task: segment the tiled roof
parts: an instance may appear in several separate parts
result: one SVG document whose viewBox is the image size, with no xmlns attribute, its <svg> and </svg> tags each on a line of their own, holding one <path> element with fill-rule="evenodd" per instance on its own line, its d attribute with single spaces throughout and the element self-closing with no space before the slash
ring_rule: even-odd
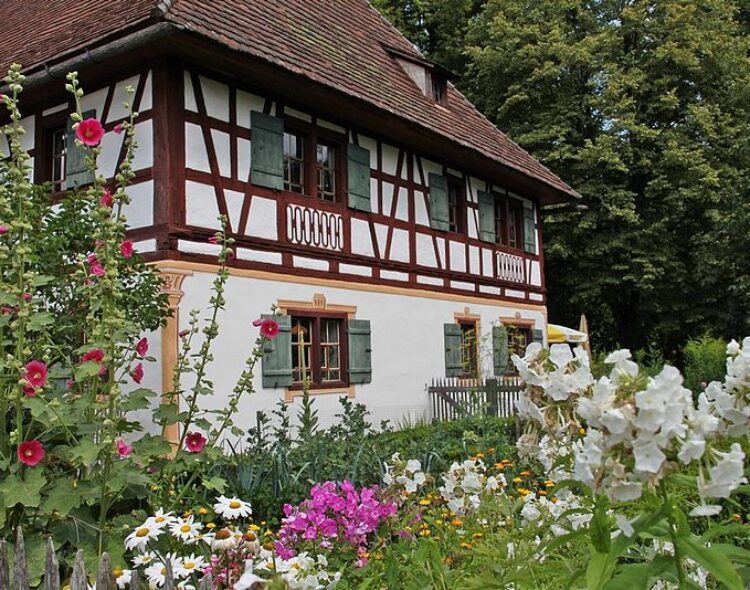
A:
<svg viewBox="0 0 750 590">
<path fill-rule="evenodd" d="M 176 0 L 157 2 L 152 0 L 11 0 L 0 3 L 0 32 L 4 41 L 0 46 L 0 64 L 6 64 L 12 59 L 30 66 L 55 57 L 59 52 L 93 43 L 109 33 L 145 22 L 158 3 L 165 9 L 163 19 L 214 40 L 232 49 L 249 54 L 327 86 L 359 98 L 379 108 L 420 125 L 569 195 L 575 195 L 574 191 L 491 124 L 461 93 L 449 84 L 447 106 L 443 108 L 427 98 L 384 47 L 388 46 L 406 54 L 419 55 L 415 48 L 365 0 Z"/>
</svg>

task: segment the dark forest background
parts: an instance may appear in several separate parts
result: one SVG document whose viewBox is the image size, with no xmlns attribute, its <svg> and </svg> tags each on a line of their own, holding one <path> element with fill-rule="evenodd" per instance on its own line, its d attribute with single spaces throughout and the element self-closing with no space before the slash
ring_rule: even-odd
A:
<svg viewBox="0 0 750 590">
<path fill-rule="evenodd" d="M 707 333 L 727 339 L 750 335 L 750 258 L 747 242 L 750 237 L 750 63 L 749 58 L 750 0 L 583 1 L 579 0 L 371 0 L 427 57 L 457 74 L 454 83 L 497 126 L 578 191 L 587 210 L 544 214 L 545 246 L 550 321 L 576 327 L 581 313 L 587 314 L 594 347 L 601 350 L 620 346 L 657 351 L 674 360 L 687 340 Z"/>
</svg>

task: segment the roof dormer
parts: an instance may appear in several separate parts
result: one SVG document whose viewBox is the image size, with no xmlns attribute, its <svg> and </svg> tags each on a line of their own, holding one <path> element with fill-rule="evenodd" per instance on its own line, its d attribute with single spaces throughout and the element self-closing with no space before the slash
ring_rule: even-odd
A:
<svg viewBox="0 0 750 590">
<path fill-rule="evenodd" d="M 417 55 L 409 54 L 394 48 L 385 46 L 384 48 L 409 76 L 426 97 L 441 106 L 447 106 L 447 80 L 454 76 L 450 71 Z"/>
</svg>

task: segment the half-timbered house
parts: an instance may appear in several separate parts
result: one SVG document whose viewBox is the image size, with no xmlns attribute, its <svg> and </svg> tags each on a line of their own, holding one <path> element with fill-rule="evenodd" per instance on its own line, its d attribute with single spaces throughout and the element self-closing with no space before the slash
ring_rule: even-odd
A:
<svg viewBox="0 0 750 590">
<path fill-rule="evenodd" d="M 108 132 L 125 117 L 125 87 L 133 85 L 139 147 L 127 215 L 136 248 L 164 274 L 175 316 L 155 339 L 161 350 L 159 363 L 149 369 L 152 386 L 169 386 L 179 330 L 185 326 L 188 310 L 207 307 L 218 247 L 208 241 L 225 215 L 235 251 L 211 377 L 216 389 L 210 404 L 223 405 L 256 334 L 251 321 L 278 307 L 282 332 L 270 345 L 257 376 L 257 393 L 240 408 L 247 419 L 283 400 L 294 404 L 308 378 L 322 418 L 334 413 L 340 394 L 366 404 L 378 419 L 428 415 L 425 384 L 433 378 L 503 374 L 508 371 L 507 353 L 543 336 L 547 328 L 541 208 L 575 198 L 575 192 L 487 121 L 450 83 L 450 73 L 427 60 L 364 0 L 9 0 L 0 4 L 0 63 L 22 62 L 27 79 L 24 101 L 27 148 L 32 152 L 34 180 L 54 182 L 60 189 L 87 183 L 68 123 L 73 104 L 63 89 L 65 73 L 76 69 L 86 91 L 83 114 L 100 119 Z M 106 133 L 98 170 L 109 179 L 123 155 L 123 135 Z"/>
</svg>

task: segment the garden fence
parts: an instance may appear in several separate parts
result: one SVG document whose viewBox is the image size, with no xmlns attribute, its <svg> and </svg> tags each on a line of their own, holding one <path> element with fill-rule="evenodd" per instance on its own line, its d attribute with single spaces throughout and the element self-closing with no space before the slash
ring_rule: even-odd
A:
<svg viewBox="0 0 750 590">
<path fill-rule="evenodd" d="M 16 538 L 12 571 L 12 578 L 7 545 L 5 539 L 0 539 L 0 590 L 30 590 L 30 578 L 22 531 L 20 527 L 16 530 Z M 48 537 L 42 583 L 40 587 L 44 590 L 60 590 L 61 583 L 59 562 L 53 546 L 52 539 Z M 94 581 L 96 590 L 118 590 L 109 556 L 105 551 L 101 557 Z M 71 590 L 89 590 L 91 586 L 88 579 L 82 551 L 77 551 L 70 581 L 64 585 Z M 176 590 L 171 564 L 167 560 L 164 590 Z M 148 585 L 140 581 L 134 571 L 129 588 L 133 590 L 146 590 Z M 213 583 L 210 574 L 201 580 L 199 590 L 211 590 Z"/>
<path fill-rule="evenodd" d="M 506 377 L 499 379 L 476 380 L 456 378 L 434 379 L 428 387 L 432 418 L 438 420 L 450 420 L 470 416 L 483 416 L 513 417 L 516 412 L 516 402 L 523 387 L 522 382 L 519 377 Z"/>
</svg>

